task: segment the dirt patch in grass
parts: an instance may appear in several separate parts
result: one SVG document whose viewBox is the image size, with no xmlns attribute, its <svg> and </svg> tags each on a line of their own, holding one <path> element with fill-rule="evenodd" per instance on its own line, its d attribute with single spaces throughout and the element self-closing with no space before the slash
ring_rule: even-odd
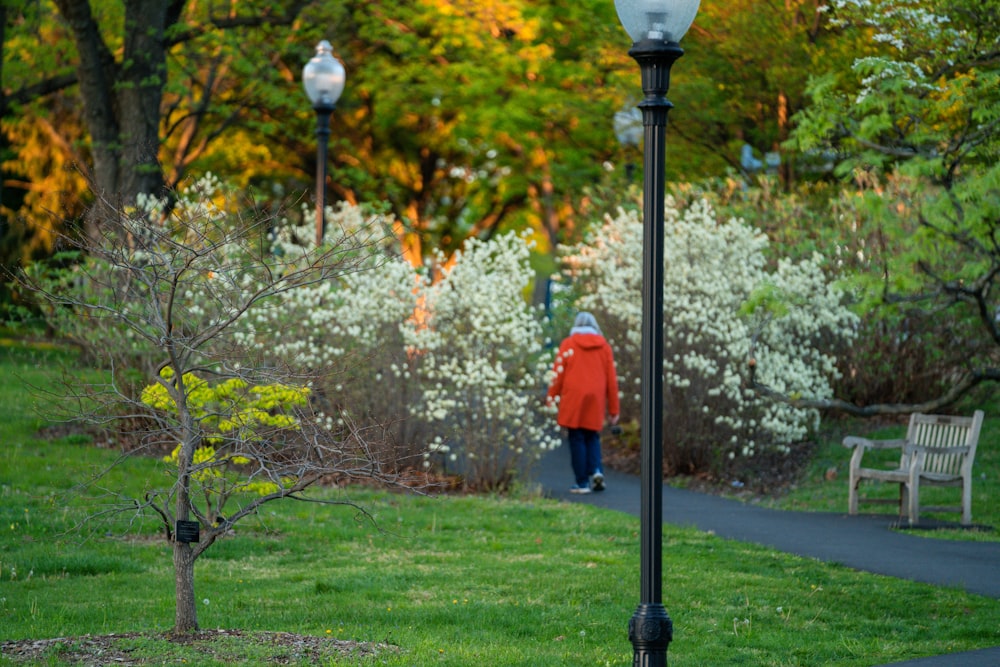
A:
<svg viewBox="0 0 1000 667">
<path fill-rule="evenodd" d="M 221 663 L 244 664 L 248 656 L 258 656 L 262 663 L 276 665 L 299 665 L 324 664 L 334 657 L 359 658 L 397 652 L 399 648 L 390 644 L 360 642 L 279 632 L 254 632 L 235 630 L 206 630 L 182 634 L 158 633 L 131 633 L 9 641 L 0 642 L 0 655 L 14 664 L 37 664 L 52 661 L 85 667 L 111 665 L 137 666 L 170 662 L 170 658 L 161 651 L 154 657 L 145 657 L 140 647 L 143 642 L 165 642 L 176 651 L 192 653 Z"/>
</svg>

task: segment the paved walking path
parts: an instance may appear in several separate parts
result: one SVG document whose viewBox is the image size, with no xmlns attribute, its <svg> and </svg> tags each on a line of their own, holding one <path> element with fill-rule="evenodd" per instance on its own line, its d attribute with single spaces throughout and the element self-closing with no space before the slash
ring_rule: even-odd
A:
<svg viewBox="0 0 1000 667">
<path fill-rule="evenodd" d="M 842 565 L 859 570 L 942 586 L 959 588 L 978 595 L 1000 598 L 1000 542 L 962 542 L 923 538 L 918 532 L 890 530 L 897 518 L 889 515 L 863 515 L 850 517 L 846 514 L 780 511 L 707 494 L 663 486 L 663 519 L 665 523 L 711 532 L 721 537 L 759 544 L 789 553 Z M 640 509 L 640 479 L 636 476 L 605 470 L 607 490 L 587 495 L 569 494 L 572 477 L 567 449 L 562 447 L 549 453 L 537 468 L 535 478 L 548 496 L 568 501 L 586 503 L 639 516 Z M 895 664 L 911 667 L 1000 667 L 1000 646 L 990 649 L 930 658 Z"/>
</svg>

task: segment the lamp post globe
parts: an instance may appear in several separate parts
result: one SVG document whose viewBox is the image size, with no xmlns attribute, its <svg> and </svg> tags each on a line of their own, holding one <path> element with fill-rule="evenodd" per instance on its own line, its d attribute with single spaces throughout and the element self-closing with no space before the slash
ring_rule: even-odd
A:
<svg viewBox="0 0 1000 667">
<path fill-rule="evenodd" d="M 325 231 L 326 175 L 327 149 L 330 133 L 330 117 L 343 91 L 346 77 L 344 67 L 332 54 L 331 44 L 326 40 L 322 40 L 316 47 L 316 53 L 303 68 L 303 86 L 317 116 L 316 221 L 316 247 L 321 246 Z"/>
<path fill-rule="evenodd" d="M 615 0 L 617 15 L 634 44 L 628 53 L 639 63 L 644 97 L 638 106 L 642 116 L 644 132 L 642 334 L 641 371 L 641 543 L 640 602 L 629 622 L 629 638 L 633 646 L 633 667 L 666 667 L 668 646 L 672 638 L 672 623 L 662 602 L 662 498 L 663 324 L 665 157 L 665 134 L 668 112 L 673 106 L 667 98 L 671 65 L 684 54 L 678 43 L 691 25 L 698 10 L 699 0 Z"/>
<path fill-rule="evenodd" d="M 615 5 L 619 20 L 635 44 L 648 39 L 657 41 L 678 42 L 686 33 L 693 22 L 699 7 L 699 0 L 615 0 Z"/>
</svg>

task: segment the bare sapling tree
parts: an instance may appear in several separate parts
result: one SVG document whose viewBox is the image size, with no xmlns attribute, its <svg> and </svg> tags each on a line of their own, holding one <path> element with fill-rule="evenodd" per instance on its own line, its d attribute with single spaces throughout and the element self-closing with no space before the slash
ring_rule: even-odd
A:
<svg viewBox="0 0 1000 667">
<path fill-rule="evenodd" d="M 191 201 L 182 198 L 168 213 L 155 202 L 143 202 L 101 225 L 101 236 L 82 235 L 75 241 L 76 261 L 58 271 L 39 267 L 20 278 L 34 292 L 57 332 L 83 344 L 110 369 L 105 381 L 77 383 L 65 404 L 81 407 L 76 417 L 110 430 L 127 424 L 128 454 L 155 455 L 170 472 L 164 485 L 153 481 L 140 498 L 116 490 L 116 510 L 152 516 L 162 523 L 164 537 L 172 544 L 176 603 L 175 632 L 198 629 L 193 568 L 198 557 L 242 519 L 254 515 L 264 503 L 284 499 L 335 504 L 345 502 L 316 489 L 325 480 L 373 479 L 385 484 L 406 484 L 406 462 L 373 455 L 375 428 L 356 426 L 349 417 L 329 419 L 336 402 L 316 388 L 334 385 L 321 379 L 328 368 L 297 367 L 294 360 L 264 365 L 259 351 L 282 336 L 280 318 L 255 318 L 264 308 L 273 311 L 319 281 L 338 281 L 379 261 L 371 249 L 379 240 L 378 219 L 364 232 L 329 233 L 323 248 L 300 247 L 300 252 L 274 251 L 273 230 L 281 221 L 271 214 L 223 212 L 205 189 Z M 255 323 L 267 321 L 267 329 L 257 329 Z"/>
</svg>

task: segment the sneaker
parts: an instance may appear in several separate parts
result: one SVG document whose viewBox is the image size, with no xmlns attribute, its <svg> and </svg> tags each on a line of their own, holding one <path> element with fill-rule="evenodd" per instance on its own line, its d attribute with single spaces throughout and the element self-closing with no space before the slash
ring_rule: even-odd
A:
<svg viewBox="0 0 1000 667">
<path fill-rule="evenodd" d="M 591 489 L 587 486 L 574 485 L 574 486 L 570 488 L 570 493 L 575 494 L 587 494 L 591 493 Z"/>
<path fill-rule="evenodd" d="M 605 490 L 605 482 L 603 474 L 601 471 L 597 471 L 591 478 L 591 484 L 593 491 L 600 492 Z"/>
</svg>

